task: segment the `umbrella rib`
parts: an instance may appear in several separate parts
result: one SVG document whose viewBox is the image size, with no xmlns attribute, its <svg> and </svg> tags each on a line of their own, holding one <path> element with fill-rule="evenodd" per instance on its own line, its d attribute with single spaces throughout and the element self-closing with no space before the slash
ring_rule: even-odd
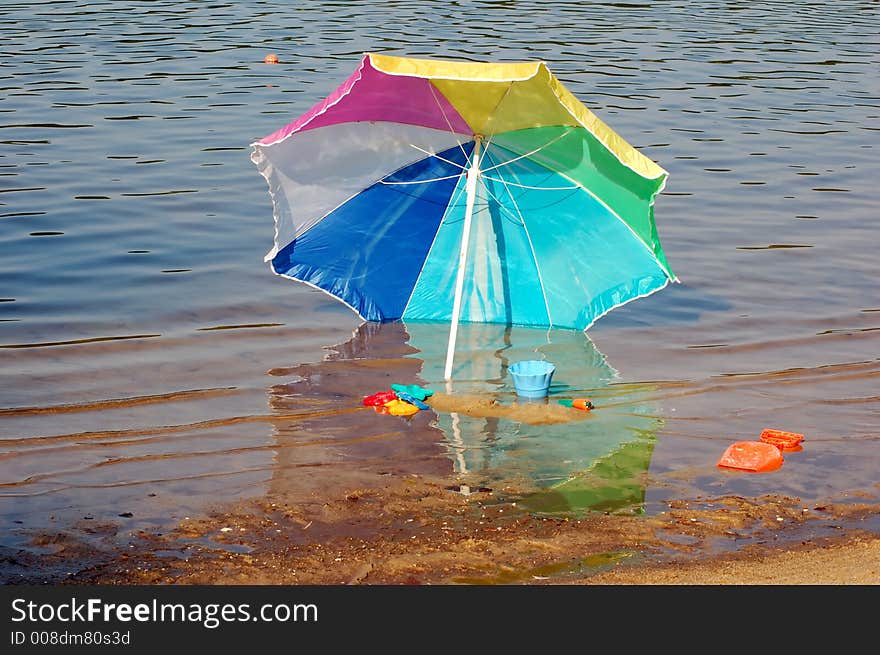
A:
<svg viewBox="0 0 880 655">
<path fill-rule="evenodd" d="M 497 204 L 500 210 L 511 217 L 512 221 L 515 225 L 523 225 L 522 216 L 515 213 L 503 205 L 501 200 L 493 193 L 488 188 L 484 186 L 483 189 Z M 489 178 L 503 185 L 503 180 L 493 178 Z M 488 202 L 486 204 L 488 207 Z"/>
<path fill-rule="evenodd" d="M 533 150 L 509 160 L 504 161 L 486 169 L 483 173 L 497 169 L 533 155 L 548 147 L 557 141 L 565 137 L 573 131 L 574 127 L 569 127 L 566 131 L 555 137 L 546 143 Z"/>
<path fill-rule="evenodd" d="M 456 178 L 460 178 L 461 174 L 425 180 L 391 182 L 381 178 L 367 184 L 362 188 L 354 192 L 346 198 L 320 216 L 302 225 L 295 236 L 297 239 L 307 232 L 331 214 L 360 194 L 365 190 L 376 184 L 393 185 L 408 185 L 425 183 L 439 181 Z M 453 161 L 446 159 L 412 144 L 409 144 L 413 147 L 430 156 L 432 156 L 454 167 L 461 168 L 463 172 L 465 168 Z M 419 161 L 416 160 L 402 165 L 387 176 L 393 175 Z"/>
<path fill-rule="evenodd" d="M 454 167 L 458 168 L 462 171 L 465 171 L 467 167 L 440 156 L 437 154 L 413 144 L 408 144 L 413 148 L 430 157 L 433 157 Z M 466 158 L 468 157 L 461 144 L 458 144 Z"/>
<path fill-rule="evenodd" d="M 484 131 L 488 131 L 485 128 L 488 127 L 488 123 L 496 114 L 500 106 L 507 98 L 513 87 L 515 80 L 509 80 L 506 88 L 503 94 L 499 99 L 492 110 L 487 114 L 488 118 L 484 125 Z M 486 150 L 491 142 L 492 135 L 495 132 L 490 132 L 489 143 L 486 144 Z"/>
<path fill-rule="evenodd" d="M 383 179 L 378 181 L 380 184 L 389 185 L 411 185 L 429 183 L 442 181 L 451 179 L 460 178 L 462 174 L 456 174 L 440 177 L 408 181 L 388 181 Z"/>
<path fill-rule="evenodd" d="M 484 178 L 510 186 L 531 190 L 548 191 L 556 191 L 582 189 L 581 185 L 575 184 L 571 186 L 549 187 L 526 185 L 514 182 L 507 181 L 500 178 L 496 178 L 489 176 L 483 176 Z"/>
<path fill-rule="evenodd" d="M 508 194 L 511 202 L 521 223 L 526 236 L 536 269 L 539 285 L 540 286 L 547 316 L 549 329 L 553 327 L 553 322 L 551 312 L 549 306 L 540 266 L 535 252 L 534 245 L 524 218 L 514 196 L 510 191 L 506 181 L 503 177 L 499 180 Z M 499 200 L 488 189 L 484 183 L 483 189 L 498 202 L 499 207 L 503 207 Z"/>
<path fill-rule="evenodd" d="M 439 109 L 441 114 L 449 129 L 450 133 L 454 135 L 459 148 L 467 160 L 468 156 L 463 144 L 459 139 L 459 133 L 455 131 L 444 109 L 437 96 L 437 90 L 433 83 L 429 83 L 429 87 L 433 98 Z"/>
</svg>

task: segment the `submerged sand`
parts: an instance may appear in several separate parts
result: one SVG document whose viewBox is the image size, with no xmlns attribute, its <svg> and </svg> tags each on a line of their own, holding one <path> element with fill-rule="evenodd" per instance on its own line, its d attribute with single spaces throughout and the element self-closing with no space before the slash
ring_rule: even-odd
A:
<svg viewBox="0 0 880 655">
<path fill-rule="evenodd" d="M 518 506 L 513 489 L 468 489 L 420 476 L 412 475 L 390 480 L 383 487 L 357 488 L 309 507 L 286 505 L 281 497 L 266 497 L 202 519 L 183 521 L 171 534 L 142 536 L 142 541 L 128 552 L 70 576 L 66 584 L 333 585 L 420 585 L 527 584 L 645 585 L 656 584 L 713 585 L 880 584 L 880 538 L 866 530 L 835 534 L 832 528 L 839 520 L 877 519 L 880 507 L 866 503 L 805 507 L 796 499 L 784 497 L 714 499 L 710 509 L 697 509 L 684 502 L 670 504 L 668 511 L 653 517 L 596 514 L 565 519 L 537 515 Z M 727 542 L 725 548 L 706 547 L 716 541 Z"/>
<path fill-rule="evenodd" d="M 428 400 L 434 410 L 445 412 L 453 412 L 480 418 L 503 418 L 533 425 L 542 425 L 572 422 L 589 419 L 589 411 L 572 408 L 550 400 L 522 401 L 515 400 L 509 404 L 502 404 L 497 399 L 485 396 L 462 394 L 454 395 L 436 392 Z"/>
</svg>

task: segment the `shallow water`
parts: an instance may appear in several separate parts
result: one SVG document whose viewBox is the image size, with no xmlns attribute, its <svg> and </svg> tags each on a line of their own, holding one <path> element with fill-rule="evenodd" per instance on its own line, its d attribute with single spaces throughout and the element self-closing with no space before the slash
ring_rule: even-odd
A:
<svg viewBox="0 0 880 655">
<path fill-rule="evenodd" d="M 513 482 L 545 489 L 571 478 L 577 494 L 543 497 L 538 509 L 658 512 L 669 499 L 779 493 L 813 501 L 877 499 L 880 464 L 880 286 L 878 282 L 875 174 L 880 136 L 880 7 L 874 2 L 840 2 L 832 14 L 820 3 L 537 3 L 469 2 L 439 12 L 428 3 L 255 2 L 200 5 L 156 2 L 137 7 L 75 1 L 6 3 L 0 30 L 0 392 L 0 547 L 43 550 L 43 532 L 125 541 L 140 530 L 161 530 L 210 506 L 279 490 L 302 502 L 360 484 L 381 484 L 381 475 L 432 474 L 492 486 Z M 265 185 L 249 158 L 249 144 L 292 120 L 344 80 L 366 50 L 409 56 L 504 60 L 543 59 L 588 107 L 671 174 L 655 208 L 659 234 L 680 283 L 614 311 L 584 334 L 463 329 L 456 389 L 515 401 L 505 364 L 539 354 L 559 365 L 550 396 L 590 395 L 598 407 L 588 421 L 553 427 L 424 411 L 409 420 L 363 411 L 359 399 L 394 382 L 440 385 L 445 343 L 442 326 L 362 326 L 349 309 L 318 291 L 271 275 L 262 259 L 272 242 L 271 204 Z M 806 442 L 774 473 L 757 475 L 721 470 L 715 464 L 730 442 L 756 439 L 765 426 L 804 433 Z M 262 63 L 268 52 L 279 53 L 279 65 Z"/>
</svg>

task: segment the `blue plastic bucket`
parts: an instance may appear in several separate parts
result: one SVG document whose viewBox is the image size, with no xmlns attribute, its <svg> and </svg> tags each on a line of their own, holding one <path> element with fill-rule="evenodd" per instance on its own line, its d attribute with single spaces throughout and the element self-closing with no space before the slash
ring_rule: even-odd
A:
<svg viewBox="0 0 880 655">
<path fill-rule="evenodd" d="M 556 366 L 547 361 L 527 360 L 513 363 L 508 367 L 508 371 L 511 375 L 517 395 L 526 398 L 543 398 L 547 396 L 553 374 Z"/>
</svg>

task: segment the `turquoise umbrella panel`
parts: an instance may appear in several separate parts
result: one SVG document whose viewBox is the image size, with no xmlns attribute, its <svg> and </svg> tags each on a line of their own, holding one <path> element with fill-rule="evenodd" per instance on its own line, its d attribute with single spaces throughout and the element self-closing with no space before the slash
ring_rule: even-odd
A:
<svg viewBox="0 0 880 655">
<path fill-rule="evenodd" d="M 584 329 L 614 306 L 663 287 L 669 278 L 652 252 L 610 208 L 568 178 L 494 144 L 484 152 L 468 248 L 460 320 Z M 459 189 L 454 195 L 455 203 L 447 210 L 403 318 L 450 319 L 458 259 L 463 234 L 465 199 Z"/>
<path fill-rule="evenodd" d="M 503 148 L 495 148 L 488 159 L 502 163 L 484 166 L 486 183 L 504 188 L 492 194 L 507 207 L 514 207 L 527 233 L 539 271 L 551 326 L 585 329 L 612 308 L 661 288 L 668 284 L 669 278 L 662 264 L 648 246 L 635 236 L 630 226 L 606 204 L 566 176 L 552 172 L 529 158 L 517 158 L 511 151 L 502 157 Z"/>
<path fill-rule="evenodd" d="M 423 159 L 399 170 L 350 198 L 278 252 L 270 263 L 275 273 L 311 284 L 342 300 L 354 309 L 364 320 L 375 321 L 393 320 L 401 317 L 443 216 L 455 192 L 472 146 L 472 142 Z"/>
<path fill-rule="evenodd" d="M 536 266 L 522 223 L 506 218 L 484 187 L 477 188 L 464 272 L 460 320 L 464 322 L 485 322 L 524 325 L 547 325 L 547 314 Z M 449 321 L 452 315 L 460 253 L 464 234 L 466 199 L 463 187 L 454 196 L 456 200 L 444 217 L 404 315 L 405 319 Z"/>
</svg>

